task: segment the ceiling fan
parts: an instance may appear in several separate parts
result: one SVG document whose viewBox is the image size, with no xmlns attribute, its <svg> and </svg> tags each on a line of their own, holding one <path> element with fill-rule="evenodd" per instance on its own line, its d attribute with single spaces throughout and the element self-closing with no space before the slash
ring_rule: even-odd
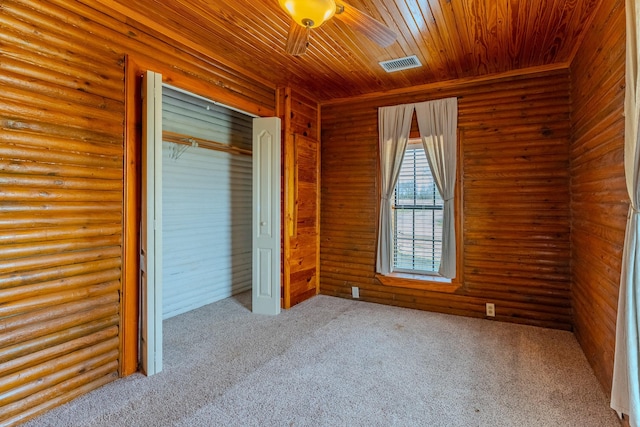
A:
<svg viewBox="0 0 640 427">
<path fill-rule="evenodd" d="M 287 53 L 296 56 L 304 54 L 307 48 L 311 29 L 319 27 L 334 16 L 383 47 L 389 47 L 396 39 L 396 34 L 389 28 L 365 13 L 349 5 L 333 0 L 278 0 L 280 5 L 293 19 L 288 35 L 286 47 Z"/>
</svg>

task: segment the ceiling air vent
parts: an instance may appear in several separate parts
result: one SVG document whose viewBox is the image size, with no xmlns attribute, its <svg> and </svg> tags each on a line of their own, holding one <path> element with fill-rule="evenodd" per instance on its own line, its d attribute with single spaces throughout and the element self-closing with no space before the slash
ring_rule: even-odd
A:
<svg viewBox="0 0 640 427">
<path fill-rule="evenodd" d="M 405 57 L 386 61 L 378 62 L 387 73 L 398 71 L 414 68 L 421 67 L 422 65 L 416 55 L 414 55 Z"/>
</svg>

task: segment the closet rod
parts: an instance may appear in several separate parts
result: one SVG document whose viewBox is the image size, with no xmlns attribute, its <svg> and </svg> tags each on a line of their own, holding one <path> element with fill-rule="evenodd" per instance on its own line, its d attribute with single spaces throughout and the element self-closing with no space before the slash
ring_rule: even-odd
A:
<svg viewBox="0 0 640 427">
<path fill-rule="evenodd" d="M 195 142 L 198 147 L 235 154 L 251 156 L 252 155 L 252 151 L 209 140 L 203 139 L 168 131 L 163 131 L 163 141 L 164 141 L 191 146 Z"/>
</svg>

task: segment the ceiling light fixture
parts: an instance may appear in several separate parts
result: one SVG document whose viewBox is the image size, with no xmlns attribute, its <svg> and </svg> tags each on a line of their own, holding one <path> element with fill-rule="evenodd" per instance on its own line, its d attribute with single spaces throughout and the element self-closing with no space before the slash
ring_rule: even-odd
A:
<svg viewBox="0 0 640 427">
<path fill-rule="evenodd" d="M 336 11 L 336 4 L 334 0 L 279 0 L 280 5 L 293 19 L 299 25 L 306 28 L 315 28 L 320 26 L 334 15 Z"/>
</svg>

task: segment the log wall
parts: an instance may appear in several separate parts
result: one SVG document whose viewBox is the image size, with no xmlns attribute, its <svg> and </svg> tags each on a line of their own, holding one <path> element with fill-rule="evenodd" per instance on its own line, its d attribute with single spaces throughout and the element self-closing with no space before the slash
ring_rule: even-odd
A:
<svg viewBox="0 0 640 427">
<path fill-rule="evenodd" d="M 484 318 L 486 302 L 494 302 L 498 320 L 565 329 L 572 328 L 570 285 L 569 147 L 570 137 L 570 84 L 568 71 L 564 69 L 472 82 L 447 83 L 391 95 L 370 96 L 322 104 L 321 231 L 321 293 L 351 299 L 351 286 L 359 286 L 361 300 Z M 377 172 L 377 107 L 415 102 L 457 95 L 459 104 L 459 138 L 461 147 L 462 209 L 462 286 L 454 292 L 435 292 L 429 286 L 420 289 L 383 285 L 375 276 L 375 259 L 378 203 Z"/>
<path fill-rule="evenodd" d="M 624 0 L 605 0 L 595 15 L 595 19 L 571 66 L 573 111 L 572 116 L 571 174 L 572 260 L 572 290 L 575 334 L 606 392 L 611 390 L 614 356 L 617 303 L 624 236 L 629 202 L 624 179 L 624 133 L 625 23 Z"/>
<path fill-rule="evenodd" d="M 572 66 L 573 90 L 565 70 L 444 85 L 379 97 L 365 97 L 323 105 L 322 190 L 321 224 L 311 214 L 318 206 L 317 189 L 308 188 L 290 225 L 303 237 L 322 229 L 319 264 L 323 293 L 350 298 L 351 286 L 360 286 L 362 300 L 479 317 L 484 316 L 484 302 L 495 302 L 497 319 L 567 329 L 575 322 L 576 333 L 605 389 L 610 384 L 619 262 L 627 202 L 621 170 L 624 13 L 621 0 L 605 0 Z M 0 85 L 0 390 L 0 423 L 12 426 L 114 379 L 123 369 L 122 333 L 129 326 L 122 321 L 123 270 L 126 266 L 124 227 L 134 216 L 123 214 L 125 148 L 125 126 L 125 55 L 158 71 L 171 70 L 171 83 L 191 82 L 188 89 L 249 111 L 268 114 L 276 109 L 274 87 L 218 62 L 109 10 L 102 0 L 4 0 L 0 5 Z M 374 276 L 377 217 L 377 106 L 459 96 L 462 157 L 462 286 L 453 293 L 382 285 Z M 289 132 L 299 146 L 299 183 L 313 183 L 313 163 L 318 161 L 319 107 L 309 97 L 292 90 Z M 290 305 L 314 294 L 318 285 L 318 248 L 312 256 L 312 243 L 291 238 Z M 574 315 L 571 310 L 570 278 L 573 284 Z M 127 168 L 136 171 L 136 158 L 130 158 Z M 575 110 L 569 121 L 570 96 Z"/>
<path fill-rule="evenodd" d="M 117 378 L 123 367 L 121 337 L 127 327 L 136 331 L 137 325 L 122 321 L 121 293 L 126 291 L 122 277 L 125 266 L 123 228 L 123 219 L 125 131 L 125 55 L 129 55 L 154 66 L 155 70 L 170 69 L 176 86 L 182 78 L 193 80 L 200 93 L 253 112 L 274 111 L 275 89 L 246 77 L 242 72 L 220 66 L 150 31 L 132 26 L 123 15 L 106 16 L 100 3 L 65 0 L 8 0 L 0 2 L 0 45 L 3 53 L 0 62 L 0 175 L 0 425 L 14 425 Z M 135 172 L 135 157 L 129 166 Z"/>
<path fill-rule="evenodd" d="M 283 308 L 289 308 L 319 293 L 319 216 L 320 138 L 320 108 L 317 102 L 297 90 L 284 88 L 278 91 L 280 115 L 283 119 L 283 216 Z"/>
</svg>

